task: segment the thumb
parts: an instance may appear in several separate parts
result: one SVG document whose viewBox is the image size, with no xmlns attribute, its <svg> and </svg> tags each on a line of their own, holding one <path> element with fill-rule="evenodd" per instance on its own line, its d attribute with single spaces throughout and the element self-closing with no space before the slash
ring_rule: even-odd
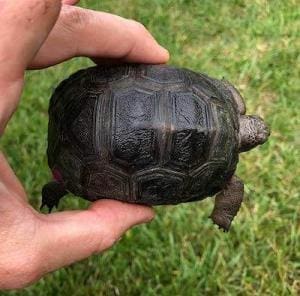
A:
<svg viewBox="0 0 300 296">
<path fill-rule="evenodd" d="M 43 221 L 40 233 L 40 240 L 42 252 L 42 258 L 47 258 L 42 273 L 47 273 L 85 258 L 93 254 L 101 252 L 112 246 L 127 230 L 136 225 L 148 222 L 153 219 L 154 213 L 152 209 L 148 207 L 140 205 L 134 205 L 112 200 L 102 200 L 93 203 L 91 207 L 85 211 L 73 211 L 56 213 L 42 217 Z"/>
</svg>

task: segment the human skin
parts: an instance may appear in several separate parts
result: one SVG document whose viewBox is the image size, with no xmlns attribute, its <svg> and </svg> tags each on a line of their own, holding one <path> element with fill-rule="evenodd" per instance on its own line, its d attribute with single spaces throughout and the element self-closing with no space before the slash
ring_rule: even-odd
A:
<svg viewBox="0 0 300 296">
<path fill-rule="evenodd" d="M 67 0 L 63 1 L 59 0 L 0 0 L 0 136 L 4 133 L 7 124 L 17 107 L 24 84 L 24 74 L 27 69 L 39 69 L 51 66 L 77 56 L 89 57 L 98 63 L 106 62 L 166 63 L 169 57 L 168 52 L 159 46 L 147 30 L 139 23 L 106 13 L 92 11 L 73 6 L 77 1 Z M 119 240 L 125 231 L 138 224 L 148 222 L 153 219 L 154 214 L 152 209 L 144 206 L 126 204 L 118 201 L 104 200 L 94 202 L 87 210 L 59 212 L 47 215 L 35 211 L 29 204 L 22 185 L 10 167 L 3 153 L 0 151 L 0 289 L 12 289 L 23 288 L 37 281 L 46 274 L 92 255 L 106 250 Z"/>
</svg>

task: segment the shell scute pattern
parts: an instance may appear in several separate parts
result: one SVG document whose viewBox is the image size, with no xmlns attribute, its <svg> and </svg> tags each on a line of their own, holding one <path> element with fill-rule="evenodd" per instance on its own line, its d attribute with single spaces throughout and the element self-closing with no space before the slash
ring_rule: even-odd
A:
<svg viewBox="0 0 300 296">
<path fill-rule="evenodd" d="M 114 199 L 129 198 L 129 179 L 128 175 L 124 174 L 120 171 L 114 169 L 106 165 L 102 162 L 99 162 L 90 162 L 84 165 L 84 170 L 82 176 L 82 184 L 85 189 L 86 187 L 86 194 L 90 200 L 96 200 L 100 198 L 107 198 L 107 196 Z"/>
<path fill-rule="evenodd" d="M 67 185 L 81 191 L 80 195 L 90 200 L 101 198 L 111 198 L 146 204 L 171 204 L 200 199 L 213 194 L 219 190 L 233 173 L 237 163 L 237 141 L 236 137 L 237 127 L 232 123 L 235 119 L 234 111 L 222 95 L 222 90 L 208 76 L 196 74 L 190 71 L 161 65 L 157 66 L 134 66 L 124 65 L 112 67 L 96 67 L 82 71 L 72 76 L 58 87 L 51 101 L 49 113 L 49 145 L 48 149 L 49 165 L 52 169 L 59 168 Z M 66 164 L 75 171 L 73 176 Z"/>
<path fill-rule="evenodd" d="M 157 131 L 154 125 L 155 123 L 155 107 L 157 103 L 155 93 L 144 92 L 143 90 L 133 88 L 122 92 L 115 93 L 113 97 L 113 103 L 114 115 L 112 119 L 113 124 L 111 153 L 114 160 L 115 161 L 126 168 L 131 171 L 135 171 L 143 167 L 144 168 L 158 164 L 156 149 L 158 139 Z"/>
</svg>

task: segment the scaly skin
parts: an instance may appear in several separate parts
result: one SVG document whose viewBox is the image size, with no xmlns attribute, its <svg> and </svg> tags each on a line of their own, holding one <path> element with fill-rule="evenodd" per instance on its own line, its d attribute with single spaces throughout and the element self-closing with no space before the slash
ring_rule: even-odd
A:
<svg viewBox="0 0 300 296">
<path fill-rule="evenodd" d="M 215 204 L 214 208 L 210 217 L 213 221 L 216 224 L 225 231 L 228 231 L 230 227 L 232 221 L 238 212 L 242 203 L 244 194 L 244 185 L 242 181 L 237 177 L 233 176 L 228 183 L 226 187 L 221 192 L 216 195 L 215 200 Z"/>
</svg>

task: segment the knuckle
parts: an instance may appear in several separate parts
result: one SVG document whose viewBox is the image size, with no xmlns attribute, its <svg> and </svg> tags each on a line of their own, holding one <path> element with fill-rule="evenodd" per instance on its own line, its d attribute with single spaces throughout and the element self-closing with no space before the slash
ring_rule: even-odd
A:
<svg viewBox="0 0 300 296">
<path fill-rule="evenodd" d="M 105 237 L 104 237 L 101 243 L 100 250 L 101 248 L 100 252 L 108 249 L 114 245 L 118 240 L 118 238 L 110 234 L 109 234 Z"/>
<path fill-rule="evenodd" d="M 129 20 L 130 24 L 130 26 L 133 32 L 139 34 L 146 34 L 148 31 L 145 26 L 141 23 L 134 20 Z"/>
<path fill-rule="evenodd" d="M 76 31 L 83 28 L 87 24 L 88 20 L 88 16 L 86 11 L 77 7 L 69 6 L 65 6 L 64 8 L 63 6 L 61 17 L 63 24 L 65 28 L 72 31 Z"/>
<path fill-rule="evenodd" d="M 95 211 L 94 210 L 95 225 L 102 225 L 102 227 L 97 227 L 97 228 L 96 232 L 93 232 L 93 235 L 89 237 L 88 241 L 91 246 L 93 246 L 92 248 L 92 252 L 93 254 L 97 254 L 102 252 L 108 249 L 113 246 L 116 242 L 118 242 L 124 231 L 118 226 L 113 223 L 105 223 L 104 221 L 110 220 L 111 219 L 107 217 L 112 217 L 113 214 L 108 210 L 107 210 L 104 215 L 100 215 Z"/>
<path fill-rule="evenodd" d="M 117 235 L 115 233 L 115 229 L 114 231 L 113 227 L 106 227 L 104 231 L 104 229 L 99 232 L 99 236 L 98 234 L 97 237 L 94 238 L 93 244 L 95 248 L 93 253 L 97 254 L 102 252 L 112 247 L 119 239 Z"/>
</svg>

